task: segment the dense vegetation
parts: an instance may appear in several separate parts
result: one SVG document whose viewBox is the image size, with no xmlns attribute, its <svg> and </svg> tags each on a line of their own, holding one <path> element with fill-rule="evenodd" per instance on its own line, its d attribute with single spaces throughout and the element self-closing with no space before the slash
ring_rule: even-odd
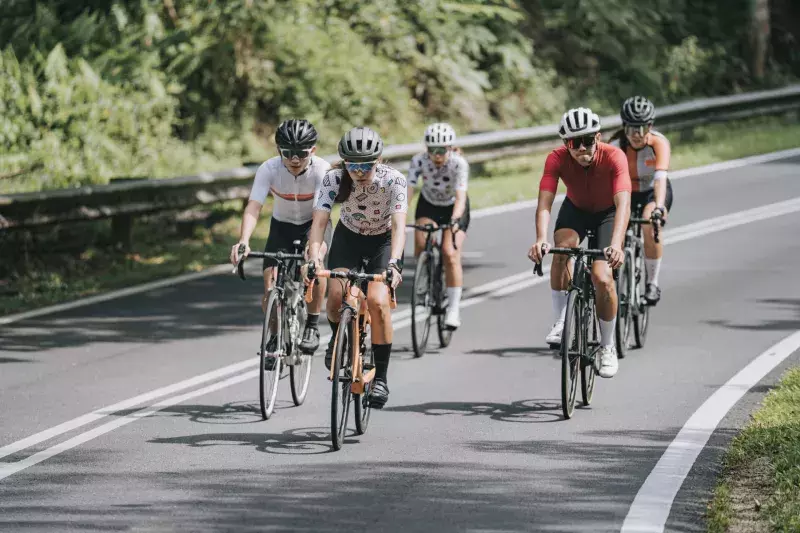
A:
<svg viewBox="0 0 800 533">
<path fill-rule="evenodd" d="M 303 115 L 321 126 L 324 148 L 329 150 L 343 129 L 360 122 L 374 125 L 392 142 L 415 139 L 426 120 L 447 119 L 464 132 L 551 122 L 567 105 L 588 104 L 610 113 L 630 92 L 644 93 L 659 103 L 781 84 L 800 76 L 800 6 L 791 0 L 605 0 L 373 0 L 369 2 L 335 0 L 4 0 L 0 21 L 0 191 L 63 187 L 121 176 L 166 176 L 224 167 L 269 154 L 271 133 L 280 119 Z"/>
</svg>

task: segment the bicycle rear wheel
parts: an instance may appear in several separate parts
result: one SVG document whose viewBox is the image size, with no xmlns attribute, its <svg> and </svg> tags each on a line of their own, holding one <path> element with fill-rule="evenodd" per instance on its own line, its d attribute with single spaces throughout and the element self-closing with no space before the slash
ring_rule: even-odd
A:
<svg viewBox="0 0 800 533">
<path fill-rule="evenodd" d="M 411 299 L 411 328 L 414 357 L 419 358 L 425 354 L 431 327 L 431 305 L 433 296 L 431 290 L 432 256 L 428 251 L 423 251 L 417 261 Z"/>
<path fill-rule="evenodd" d="M 646 290 L 646 274 L 644 266 L 644 261 L 643 250 L 639 249 L 639 256 L 636 260 L 636 269 L 634 289 L 636 303 L 638 311 L 633 321 L 635 342 L 637 348 L 643 348 L 645 344 L 649 325 L 649 317 L 650 307 L 645 300 L 644 297 Z"/>
<path fill-rule="evenodd" d="M 358 435 L 363 435 L 366 431 L 368 427 L 371 412 L 371 408 L 369 404 L 369 394 L 371 389 L 372 381 L 366 385 L 363 393 L 359 395 L 355 394 L 353 396 L 356 431 Z M 365 338 L 365 346 L 362 355 L 363 374 L 374 368 L 374 355 L 371 343 L 371 332 L 369 324 L 365 324 L 363 331 Z"/>
<path fill-rule="evenodd" d="M 333 357 L 333 380 L 331 384 L 331 436 L 334 450 L 340 450 L 343 444 L 347 426 L 351 396 L 351 385 L 349 349 L 351 341 L 351 324 L 353 317 L 351 309 L 345 309 L 342 313 L 338 330 Z"/>
<path fill-rule="evenodd" d="M 581 357 L 583 353 L 583 343 L 581 338 L 582 322 L 581 312 L 582 308 L 582 301 L 577 291 L 573 290 L 569 292 L 560 351 L 562 363 L 561 380 L 561 390 L 562 412 L 566 420 L 571 418 L 573 413 L 577 394 L 577 388 L 580 370 Z"/>
<path fill-rule="evenodd" d="M 617 353 L 619 358 L 624 358 L 627 354 L 630 343 L 630 336 L 632 324 L 634 299 L 633 266 L 633 261 L 630 249 L 626 249 L 624 262 L 620 269 L 616 282 L 618 301 L 617 318 L 615 328 L 615 340 Z"/>
<path fill-rule="evenodd" d="M 434 291 L 436 304 L 442 312 L 437 316 L 437 329 L 441 347 L 447 347 L 452 340 L 453 330 L 446 326 L 445 321 L 447 310 L 447 305 L 445 305 L 446 287 L 444 270 L 440 255 L 437 255 L 435 271 L 435 284 Z"/>
<path fill-rule="evenodd" d="M 596 373 L 594 362 L 582 357 L 581 364 L 581 387 L 583 406 L 589 406 L 592 401 L 595 383 Z M 589 306 L 588 319 L 587 323 L 584 328 L 585 333 L 585 345 L 588 353 L 593 353 L 599 344 L 599 336 L 595 305 L 593 301 Z"/>
<path fill-rule="evenodd" d="M 307 308 L 300 298 L 292 318 L 297 320 L 297 332 L 298 338 L 292 340 L 292 344 L 294 363 L 290 368 L 290 382 L 293 401 L 296 406 L 302 405 L 306 397 L 310 380 L 311 369 L 313 358 L 313 354 L 306 354 L 299 350 L 299 345 L 306 325 L 307 315 Z"/>
<path fill-rule="evenodd" d="M 263 324 L 260 354 L 260 376 L 259 385 L 260 407 L 263 420 L 269 419 L 273 412 L 276 400 L 282 362 L 282 355 L 284 348 L 281 341 L 283 324 L 282 307 L 278 291 L 272 291 L 269 298 Z M 268 359 L 274 360 L 271 369 L 266 369 Z M 271 331 L 270 323 L 273 324 L 274 331 Z"/>
</svg>

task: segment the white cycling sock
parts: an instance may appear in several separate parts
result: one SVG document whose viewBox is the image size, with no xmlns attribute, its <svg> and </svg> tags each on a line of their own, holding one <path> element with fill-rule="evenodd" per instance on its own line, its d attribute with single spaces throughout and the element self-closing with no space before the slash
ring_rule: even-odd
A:
<svg viewBox="0 0 800 533">
<path fill-rule="evenodd" d="M 554 318 L 554 322 L 564 322 L 568 295 L 566 291 L 558 290 L 552 290 L 552 303 Z"/>
<path fill-rule="evenodd" d="M 462 292 L 462 287 L 447 287 L 448 305 L 451 309 L 459 309 L 460 303 Z"/>
<path fill-rule="evenodd" d="M 616 318 L 615 318 L 610 321 L 605 321 L 599 318 L 599 324 L 601 336 L 601 346 L 614 346 L 614 332 L 615 328 Z"/>
<path fill-rule="evenodd" d="M 647 283 L 651 283 L 658 286 L 658 278 L 660 270 L 661 262 L 661 258 L 653 259 L 645 258 L 645 262 L 647 277 Z"/>
</svg>

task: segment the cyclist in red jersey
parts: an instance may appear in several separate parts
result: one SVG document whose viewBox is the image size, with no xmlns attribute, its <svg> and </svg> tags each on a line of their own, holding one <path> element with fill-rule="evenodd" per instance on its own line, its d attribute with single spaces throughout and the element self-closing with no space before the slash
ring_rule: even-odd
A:
<svg viewBox="0 0 800 533">
<path fill-rule="evenodd" d="M 631 183 L 626 156 L 620 149 L 600 141 L 600 121 L 598 116 L 586 107 L 568 110 L 562 117 L 559 133 L 565 146 L 552 151 L 548 156 L 540 184 L 536 220 L 537 241 L 530 249 L 528 257 L 539 264 L 550 245 L 547 241 L 548 226 L 559 179 L 565 183 L 567 192 L 556 222 L 554 238 L 556 247 L 577 247 L 586 236 L 588 230 L 593 230 L 594 238 L 588 247 L 604 249 L 607 261 L 594 261 L 591 268 L 601 335 L 598 374 L 605 378 L 613 377 L 619 368 L 614 343 L 614 332 L 617 310 L 617 298 L 612 269 L 618 268 L 624 261 L 623 245 L 630 214 Z M 555 255 L 550 274 L 555 325 L 545 340 L 550 344 L 560 344 L 565 316 L 569 278 L 567 256 Z"/>
</svg>

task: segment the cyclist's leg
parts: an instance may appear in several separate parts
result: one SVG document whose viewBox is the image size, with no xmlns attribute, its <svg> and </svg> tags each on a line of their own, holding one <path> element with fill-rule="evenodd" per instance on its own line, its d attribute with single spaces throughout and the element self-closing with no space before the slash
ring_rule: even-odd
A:
<svg viewBox="0 0 800 533">
<path fill-rule="evenodd" d="M 312 292 L 312 301 L 307 305 L 308 315 L 300 347 L 303 352 L 311 354 L 318 348 L 320 335 L 318 325 L 319 316 L 324 300 L 328 280 L 324 278 L 319 278 Z M 330 221 L 329 226 L 326 230 L 323 243 L 320 248 L 320 255 L 325 263 L 325 256 L 331 240 Z M 307 250 L 309 223 L 303 233 L 301 240 L 305 241 L 306 249 Z"/>
<path fill-rule="evenodd" d="M 358 242 L 354 239 L 357 235 L 339 223 L 333 236 L 328 256 L 328 268 L 332 270 L 345 271 L 358 267 L 361 257 Z M 328 296 L 326 310 L 328 319 L 332 332 L 326 352 L 325 359 L 326 368 L 330 366 L 333 347 L 338 329 L 344 284 L 339 280 L 331 280 L 328 287 Z"/>
<path fill-rule="evenodd" d="M 270 228 L 264 252 L 274 253 L 281 249 L 290 249 L 293 239 L 292 228 L 292 224 L 284 223 L 272 218 L 270 222 Z M 271 258 L 263 258 L 263 264 L 264 293 L 261 306 L 263 312 L 266 312 L 266 307 L 270 293 L 277 277 L 277 269 L 278 261 Z"/>
<path fill-rule="evenodd" d="M 601 377 L 610 378 L 618 372 L 618 361 L 614 338 L 618 302 L 613 272 L 606 260 L 593 261 L 591 270 L 592 280 L 595 290 L 595 300 L 601 338 L 600 343 L 598 373 Z M 610 245 L 613 232 L 614 219 L 616 208 L 612 208 L 595 216 L 595 237 L 590 245 L 591 248 L 604 249 Z"/>
<path fill-rule="evenodd" d="M 435 206 L 431 205 L 420 193 L 415 212 L 415 224 L 420 225 L 431 224 L 435 223 Z M 419 257 L 425 246 L 426 234 L 425 232 L 415 230 L 414 247 L 414 252 L 415 258 Z"/>
<path fill-rule="evenodd" d="M 663 254 L 663 242 L 656 243 L 654 236 L 654 228 L 650 224 L 643 233 L 644 235 L 645 262 L 647 285 L 647 291 L 646 298 L 649 302 L 654 303 L 660 299 L 659 279 L 658 281 Z M 648 195 L 647 202 L 643 210 L 642 217 L 649 218 L 656 206 L 655 199 L 655 194 L 652 190 Z M 665 206 L 667 214 L 671 208 L 673 197 L 671 184 L 667 178 L 666 186 L 667 190 L 665 201 Z M 663 227 L 659 229 L 660 237 L 663 233 Z"/>
<path fill-rule="evenodd" d="M 567 290 L 569 286 L 570 274 L 570 257 L 563 255 L 553 255 L 550 277 L 552 305 L 553 309 L 554 325 L 546 340 L 549 344 L 556 344 L 560 343 L 567 302 Z M 586 216 L 572 204 L 571 200 L 565 199 L 559 211 L 555 226 L 554 241 L 555 247 L 577 247 L 586 235 Z"/>
<path fill-rule="evenodd" d="M 452 231 L 448 229 L 443 232 L 442 251 L 448 297 L 448 312 L 444 323 L 450 327 L 460 327 L 459 309 L 463 284 L 462 251 L 470 218 L 469 209 L 469 200 L 467 199 L 466 209 L 460 221 L 460 229 L 455 236 L 456 245 L 454 248 Z M 452 217 L 452 207 L 449 207 L 446 214 L 447 218 Z"/>
<path fill-rule="evenodd" d="M 388 401 L 389 390 L 387 384 L 388 370 L 393 338 L 393 330 L 390 306 L 390 294 L 389 287 L 384 283 L 370 282 L 367 288 L 367 302 L 371 324 L 371 336 L 376 372 L 374 385 L 370 394 L 370 401 L 373 407 L 381 408 Z M 370 258 L 367 268 L 367 273 L 383 273 L 388 267 L 388 262 L 391 256 L 391 231 L 383 235 L 369 237 L 364 248 L 364 257 Z"/>
</svg>

